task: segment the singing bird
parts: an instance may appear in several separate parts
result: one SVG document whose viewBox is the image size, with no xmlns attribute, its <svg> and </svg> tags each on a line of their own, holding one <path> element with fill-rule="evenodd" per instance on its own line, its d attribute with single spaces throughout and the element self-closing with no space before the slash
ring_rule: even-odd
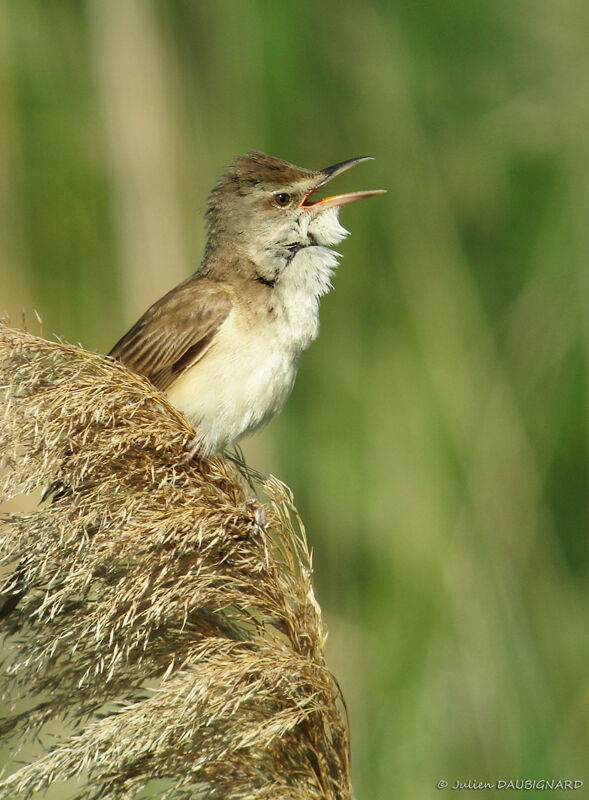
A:
<svg viewBox="0 0 589 800">
<path fill-rule="evenodd" d="M 209 194 L 207 211 L 208 235 L 203 260 L 195 273 L 153 304 L 108 354 L 151 381 L 194 426 L 197 434 L 188 444 L 188 458 L 220 452 L 263 425 L 282 409 L 293 387 L 300 356 L 319 333 L 319 300 L 331 287 L 331 277 L 339 255 L 330 248 L 348 235 L 337 219 L 342 205 L 378 194 L 381 190 L 354 192 L 314 200 L 314 193 L 337 175 L 370 157 L 353 158 L 316 171 L 298 167 L 281 159 L 258 151 L 237 157 Z"/>
</svg>

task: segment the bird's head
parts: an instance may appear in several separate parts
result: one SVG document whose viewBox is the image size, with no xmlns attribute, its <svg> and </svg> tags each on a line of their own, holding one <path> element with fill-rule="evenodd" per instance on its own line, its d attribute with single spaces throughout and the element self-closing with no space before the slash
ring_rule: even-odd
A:
<svg viewBox="0 0 589 800">
<path fill-rule="evenodd" d="M 345 204 L 381 193 L 380 190 L 355 192 L 331 196 L 316 200 L 313 194 L 337 175 L 370 157 L 354 158 L 317 171 L 301 168 L 276 157 L 256 151 L 237 157 L 210 193 L 207 214 L 209 225 L 208 257 L 223 253 L 232 254 L 234 262 L 249 277 L 273 284 L 277 282 L 297 254 L 304 248 L 313 247 L 325 248 L 338 242 L 348 233 L 338 222 L 339 209 Z"/>
</svg>

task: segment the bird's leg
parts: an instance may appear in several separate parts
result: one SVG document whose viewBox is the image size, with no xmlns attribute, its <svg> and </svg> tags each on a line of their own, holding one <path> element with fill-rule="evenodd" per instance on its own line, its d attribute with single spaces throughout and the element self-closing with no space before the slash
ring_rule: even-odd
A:
<svg viewBox="0 0 589 800">
<path fill-rule="evenodd" d="M 235 443 L 233 452 L 228 450 L 224 451 L 223 455 L 233 463 L 246 481 L 252 492 L 253 499 L 257 499 L 257 491 L 256 484 L 263 484 L 267 478 L 263 474 L 249 466 L 246 462 L 244 454 L 240 446 Z"/>
</svg>

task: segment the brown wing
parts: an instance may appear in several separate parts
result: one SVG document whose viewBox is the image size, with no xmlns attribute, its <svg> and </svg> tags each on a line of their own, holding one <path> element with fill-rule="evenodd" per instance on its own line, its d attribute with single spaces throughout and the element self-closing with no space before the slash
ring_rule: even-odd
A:
<svg viewBox="0 0 589 800">
<path fill-rule="evenodd" d="M 172 290 L 151 306 L 137 322 L 108 353 L 133 371 L 147 377 L 156 387 L 165 392 L 184 370 L 200 358 L 208 348 L 231 310 L 232 302 L 228 293 L 217 283 L 196 277 L 192 277 Z"/>
</svg>

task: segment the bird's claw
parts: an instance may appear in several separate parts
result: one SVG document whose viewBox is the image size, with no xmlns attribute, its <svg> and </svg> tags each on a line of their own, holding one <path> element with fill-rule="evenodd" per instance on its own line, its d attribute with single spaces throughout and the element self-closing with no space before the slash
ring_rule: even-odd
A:
<svg viewBox="0 0 589 800">
<path fill-rule="evenodd" d="M 266 510 L 264 506 L 260 504 L 257 498 L 253 497 L 246 501 L 245 505 L 248 509 L 254 506 L 254 521 L 251 529 L 254 535 L 260 534 L 265 528 L 267 523 L 266 514 Z"/>
<path fill-rule="evenodd" d="M 184 447 L 185 453 L 180 462 L 187 465 L 195 456 L 199 461 L 203 459 L 205 454 L 204 441 L 201 435 L 198 433 L 186 443 Z"/>
</svg>

